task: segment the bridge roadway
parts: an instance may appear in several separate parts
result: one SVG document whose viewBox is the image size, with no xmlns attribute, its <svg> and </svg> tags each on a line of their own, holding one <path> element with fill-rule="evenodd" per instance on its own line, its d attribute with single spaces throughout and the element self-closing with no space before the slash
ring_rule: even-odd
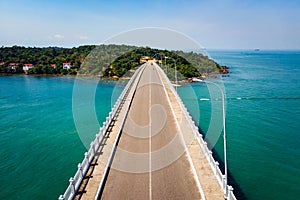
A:
<svg viewBox="0 0 300 200">
<path fill-rule="evenodd" d="M 223 193 L 214 175 L 212 170 L 191 131 L 186 118 L 182 113 L 179 103 L 176 100 L 175 95 L 169 87 L 166 78 L 157 64 L 148 62 L 142 66 L 145 70 L 141 70 L 140 79 L 136 79 L 134 84 L 138 84 L 136 91 L 133 95 L 133 99 L 123 128 L 121 131 L 120 139 L 110 168 L 102 189 L 99 191 L 99 186 L 103 177 L 103 173 L 114 143 L 121 126 L 120 122 L 122 118 L 125 118 L 124 109 L 120 112 L 106 137 L 103 146 L 98 150 L 99 154 L 95 158 L 85 180 L 83 182 L 75 199 L 94 199 L 97 193 L 99 194 L 99 199 L 224 199 Z"/>
</svg>

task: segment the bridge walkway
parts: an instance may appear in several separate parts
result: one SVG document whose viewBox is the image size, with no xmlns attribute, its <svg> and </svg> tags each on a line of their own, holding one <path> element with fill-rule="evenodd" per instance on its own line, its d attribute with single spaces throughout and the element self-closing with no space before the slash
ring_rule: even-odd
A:
<svg viewBox="0 0 300 200">
<path fill-rule="evenodd" d="M 165 75 L 158 65 L 152 64 L 148 62 L 140 72 L 140 76 L 134 82 L 131 90 L 124 100 L 122 107 L 107 132 L 102 144 L 98 150 L 90 168 L 77 193 L 74 199 L 94 199 L 98 194 L 100 199 L 224 199 L 224 195 L 213 171 L 206 158 L 206 157 L 199 144 L 190 125 L 190 119 L 185 114 L 176 94 L 172 89 Z M 110 167 L 108 171 L 107 176 L 103 179 L 104 172 L 115 143 L 117 143 L 117 147 Z M 98 189 L 100 184 L 102 184 L 102 188 Z M 126 108 L 130 108 L 127 114 Z"/>
</svg>

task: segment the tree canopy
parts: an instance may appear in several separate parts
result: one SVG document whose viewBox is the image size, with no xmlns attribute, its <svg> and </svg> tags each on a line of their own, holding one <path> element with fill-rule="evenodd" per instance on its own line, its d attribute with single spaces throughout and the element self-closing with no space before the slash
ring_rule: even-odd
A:
<svg viewBox="0 0 300 200">
<path fill-rule="evenodd" d="M 100 75 L 104 77 L 110 77 L 114 76 L 121 77 L 127 72 L 141 65 L 140 57 L 145 56 L 149 56 L 156 60 L 160 60 L 163 65 L 168 65 L 170 69 L 174 69 L 176 64 L 177 71 L 186 78 L 199 76 L 202 74 L 221 73 L 221 66 L 216 62 L 201 54 L 192 52 L 174 51 L 163 50 L 146 47 L 139 47 L 124 45 L 88 45 L 70 48 L 52 47 L 46 47 L 42 48 L 34 47 L 20 47 L 22 46 L 4 47 L 0 47 L 0 73 L 24 73 L 23 69 L 23 65 L 29 63 L 34 65 L 34 67 L 25 72 L 28 74 L 60 74 L 65 75 L 67 74 L 76 75 L 77 73 L 84 74 Z M 63 69 L 63 63 L 70 62 L 71 64 L 71 69 Z M 10 67 L 10 63 L 17 63 L 16 67 Z"/>
</svg>

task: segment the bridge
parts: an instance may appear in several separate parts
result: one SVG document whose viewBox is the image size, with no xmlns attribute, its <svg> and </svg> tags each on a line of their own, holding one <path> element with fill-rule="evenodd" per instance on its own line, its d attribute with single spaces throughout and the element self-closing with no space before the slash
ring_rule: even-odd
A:
<svg viewBox="0 0 300 200">
<path fill-rule="evenodd" d="M 148 61 L 137 70 L 126 86 L 90 147 L 89 151 L 85 153 L 85 158 L 78 166 L 77 172 L 69 181 L 70 183 L 64 194 L 59 196 L 59 200 L 72 199 L 204 199 L 236 199 L 233 193 L 233 188 L 226 184 L 225 178 L 207 145 L 183 103 L 162 69 L 154 62 Z"/>
</svg>

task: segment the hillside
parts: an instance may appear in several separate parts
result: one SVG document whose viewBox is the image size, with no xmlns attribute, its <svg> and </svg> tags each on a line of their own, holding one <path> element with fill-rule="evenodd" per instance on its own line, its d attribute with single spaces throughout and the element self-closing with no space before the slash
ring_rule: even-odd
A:
<svg viewBox="0 0 300 200">
<path fill-rule="evenodd" d="M 191 52 L 160 50 L 147 47 L 139 47 L 124 45 L 101 45 L 97 46 L 93 45 L 87 45 L 71 48 L 49 47 L 42 48 L 34 47 L 23 47 L 17 46 L 0 48 L 0 73 L 11 74 L 20 74 L 24 73 L 29 74 L 71 74 L 73 75 L 78 74 L 95 75 L 105 77 L 110 77 L 115 76 L 120 77 L 130 70 L 140 66 L 142 63 L 140 59 L 143 56 L 148 56 L 155 59 L 165 66 L 165 63 L 169 66 L 169 73 L 171 77 L 176 63 L 177 71 L 182 74 L 182 78 L 196 77 L 202 74 L 210 74 L 223 73 L 224 69 L 216 62 L 201 54 Z"/>
</svg>

